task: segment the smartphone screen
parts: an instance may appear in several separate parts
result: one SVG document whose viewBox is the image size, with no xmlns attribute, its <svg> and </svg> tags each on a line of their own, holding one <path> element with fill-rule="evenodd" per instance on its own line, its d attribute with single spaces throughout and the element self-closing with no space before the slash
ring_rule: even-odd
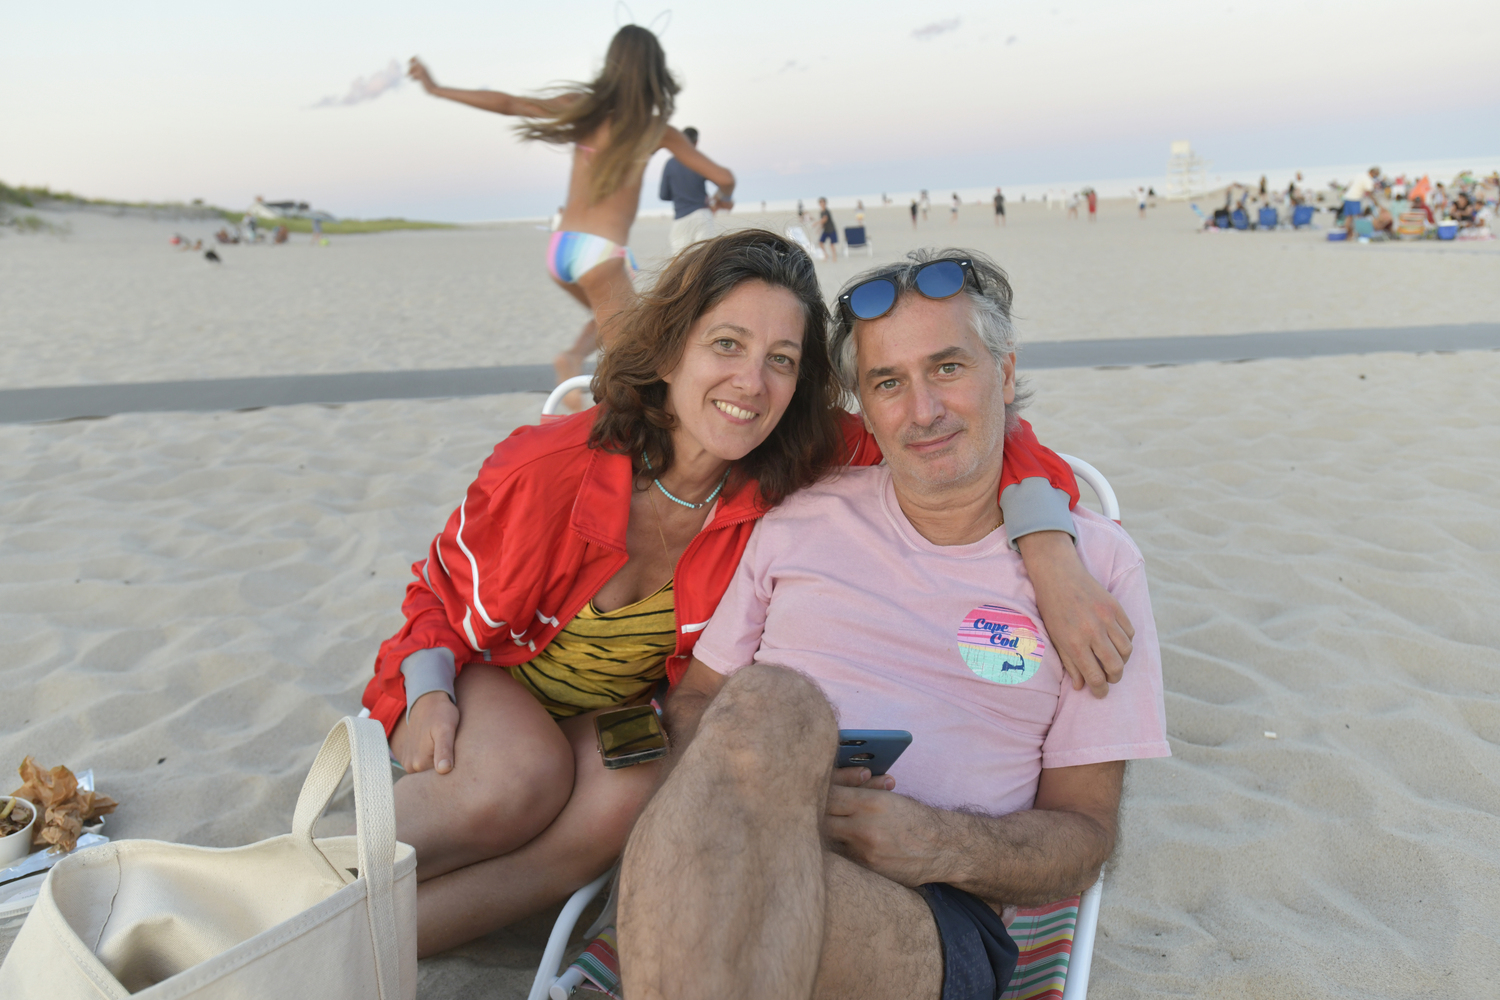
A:
<svg viewBox="0 0 1500 1000">
<path fill-rule="evenodd" d="M 666 738 L 653 707 L 645 705 L 604 712 L 596 716 L 596 726 L 601 754 L 606 766 L 638 762 L 664 756 L 667 749 Z"/>
</svg>

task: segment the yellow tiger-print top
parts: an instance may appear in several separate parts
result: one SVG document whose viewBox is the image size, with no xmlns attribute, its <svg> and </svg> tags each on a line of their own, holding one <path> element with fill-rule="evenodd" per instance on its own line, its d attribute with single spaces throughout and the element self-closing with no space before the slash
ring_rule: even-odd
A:
<svg viewBox="0 0 1500 1000">
<path fill-rule="evenodd" d="M 677 645 L 673 588 L 670 581 L 658 591 L 639 602 L 606 613 L 598 612 L 592 601 L 556 634 L 534 659 L 509 669 L 512 676 L 532 693 L 556 720 L 648 698 L 653 687 L 665 676 L 665 661 Z"/>
</svg>

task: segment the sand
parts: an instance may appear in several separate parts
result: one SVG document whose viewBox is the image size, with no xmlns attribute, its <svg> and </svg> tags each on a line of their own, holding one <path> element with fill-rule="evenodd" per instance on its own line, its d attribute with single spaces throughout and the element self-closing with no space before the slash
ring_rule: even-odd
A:
<svg viewBox="0 0 1500 1000">
<path fill-rule="evenodd" d="M 1500 352 L 1468 352 L 1036 373 L 1032 418 L 1043 441 L 1091 461 L 1110 477 L 1147 565 L 1162 640 L 1172 758 L 1131 766 L 1119 849 L 1105 889 L 1093 984 L 1096 997 L 1486 997 L 1500 974 L 1500 364 Z M 494 441 L 536 414 L 538 395 L 291 407 L 227 414 L 143 414 L 0 430 L 0 765 L 25 755 L 95 770 L 100 788 L 123 802 L 107 833 L 225 846 L 285 832 L 305 770 L 328 727 L 356 707 L 377 643 L 396 628 L 407 568 L 445 518 Z M 332 247 L 232 248 L 221 271 L 155 241 L 181 224 L 77 217 L 70 238 L 0 239 L 0 375 L 6 386 L 546 360 L 561 336 L 483 326 L 494 301 L 522 285 L 502 264 L 528 269 L 534 283 L 505 305 L 519 327 L 551 317 L 570 334 L 577 312 L 556 290 L 535 285 L 533 249 L 545 234 L 519 227 L 337 239 Z M 1303 233 L 1202 237 L 1170 224 L 1169 209 L 1140 226 L 1120 208 L 1091 231 L 1038 208 L 997 236 L 977 210 L 950 231 L 1008 252 L 1026 336 L 1129 336 L 1492 320 L 1496 312 L 1493 251 L 1480 247 L 1330 247 Z M 422 963 L 421 997 L 524 997 L 545 930 L 538 920 Z M 264 298 L 319 268 L 326 299 L 311 323 L 298 299 Z M 324 824 L 332 832 L 351 828 L 348 796 Z M 862 262 L 825 266 L 833 282 Z"/>
</svg>

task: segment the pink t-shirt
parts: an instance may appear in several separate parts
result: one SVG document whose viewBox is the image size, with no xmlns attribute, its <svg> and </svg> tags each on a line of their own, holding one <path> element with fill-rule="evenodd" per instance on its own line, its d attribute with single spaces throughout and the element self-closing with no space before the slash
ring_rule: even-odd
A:
<svg viewBox="0 0 1500 1000">
<path fill-rule="evenodd" d="M 891 770 L 898 791 L 945 810 L 970 807 L 995 816 L 1032 807 L 1041 769 L 1168 755 L 1159 650 L 1141 554 L 1121 527 L 1080 507 L 1075 513 L 1080 559 L 1124 607 L 1136 631 L 1124 678 L 1102 699 L 1073 689 L 1044 629 L 1022 561 L 1011 549 L 1003 527 L 975 544 L 936 546 L 916 531 L 898 505 L 888 466 L 844 470 L 839 477 L 796 494 L 762 519 L 748 544 L 739 568 L 694 652 L 711 669 L 727 675 L 753 661 L 795 668 L 817 681 L 838 712 L 840 728 L 909 730 L 914 741 Z"/>
</svg>

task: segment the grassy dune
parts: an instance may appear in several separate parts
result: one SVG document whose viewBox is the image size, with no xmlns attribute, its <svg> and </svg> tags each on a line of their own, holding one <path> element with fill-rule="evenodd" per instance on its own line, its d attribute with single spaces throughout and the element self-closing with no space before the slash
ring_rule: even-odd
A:
<svg viewBox="0 0 1500 1000">
<path fill-rule="evenodd" d="M 9 186 L 0 181 L 0 206 L 10 205 L 43 209 L 61 206 L 84 208 L 103 208 L 214 213 L 232 224 L 239 224 L 245 212 L 206 205 L 199 199 L 191 203 L 175 202 L 164 203 L 124 201 L 86 198 L 70 192 L 53 191 L 47 187 Z M 347 219 L 323 224 L 323 233 L 331 235 L 353 234 L 415 229 L 444 229 L 455 228 L 454 224 L 395 218 L 370 220 Z M 301 219 L 263 220 L 257 222 L 264 229 L 274 229 L 277 224 L 285 224 L 292 233 L 311 233 L 311 220 Z"/>
</svg>

